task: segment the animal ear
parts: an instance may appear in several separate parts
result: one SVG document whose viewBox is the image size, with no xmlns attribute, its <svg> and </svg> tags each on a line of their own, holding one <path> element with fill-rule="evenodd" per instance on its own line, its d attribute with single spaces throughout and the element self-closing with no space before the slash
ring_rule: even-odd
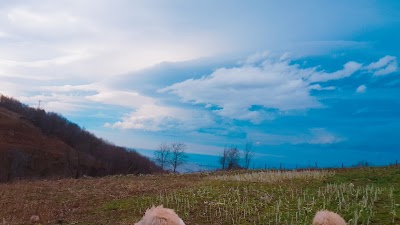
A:
<svg viewBox="0 0 400 225">
<path fill-rule="evenodd" d="M 153 204 L 152 207 L 147 209 L 146 212 L 149 211 L 151 211 L 155 209 L 156 208 Z"/>
</svg>

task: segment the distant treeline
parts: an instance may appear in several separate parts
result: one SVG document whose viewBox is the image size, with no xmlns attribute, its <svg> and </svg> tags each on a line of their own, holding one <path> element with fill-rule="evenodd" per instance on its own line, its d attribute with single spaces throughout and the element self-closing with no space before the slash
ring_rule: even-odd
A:
<svg viewBox="0 0 400 225">
<path fill-rule="evenodd" d="M 61 115 L 53 112 L 47 112 L 42 109 L 30 107 L 13 98 L 0 95 L 0 106 L 8 110 L 16 113 L 20 115 L 21 119 L 28 121 L 41 130 L 43 134 L 49 137 L 57 138 L 69 146 L 73 149 L 63 152 L 63 161 L 68 168 L 63 176 L 68 177 L 79 177 L 84 175 L 93 176 L 100 176 L 118 174 L 129 174 L 150 173 L 162 170 L 147 158 L 134 151 L 121 147 L 116 146 L 107 141 L 97 137 L 93 134 L 71 122 Z M 8 150 L 8 160 L 18 160 L 9 158 L 16 157 L 21 154 L 10 154 Z"/>
</svg>

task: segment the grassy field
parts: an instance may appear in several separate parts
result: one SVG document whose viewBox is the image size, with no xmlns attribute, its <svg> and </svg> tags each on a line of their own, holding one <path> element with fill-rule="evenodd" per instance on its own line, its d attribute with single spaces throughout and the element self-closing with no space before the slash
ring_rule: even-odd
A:
<svg viewBox="0 0 400 225">
<path fill-rule="evenodd" d="M 374 224 L 379 225 L 400 224 L 400 167 L 385 167 L 381 168 L 368 168 L 286 172 L 274 171 L 252 171 L 222 172 L 180 175 L 136 176 L 118 176 L 99 178 L 66 179 L 53 181 L 21 181 L 8 184 L 0 184 L 0 224 L 32 224 L 29 219 L 33 215 L 39 215 L 41 224 L 132 224 L 140 219 L 146 209 L 154 205 L 162 204 L 166 207 L 173 208 L 188 225 L 203 224 L 310 224 L 315 212 L 321 209 L 327 209 L 340 213 L 351 224 Z"/>
</svg>

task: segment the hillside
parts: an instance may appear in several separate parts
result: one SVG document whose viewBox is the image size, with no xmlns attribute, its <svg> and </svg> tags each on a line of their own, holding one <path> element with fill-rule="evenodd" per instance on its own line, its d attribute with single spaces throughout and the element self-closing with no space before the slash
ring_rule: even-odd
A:
<svg viewBox="0 0 400 225">
<path fill-rule="evenodd" d="M 92 134 L 61 116 L 55 113 L 48 113 L 41 109 L 35 109 L 27 106 L 12 98 L 1 96 L 0 107 L 0 182 L 9 181 L 18 178 L 70 177 L 79 177 L 84 175 L 95 176 L 101 176 L 113 174 L 144 173 L 150 173 L 161 170 L 148 159 L 134 151 L 129 151 L 124 148 L 116 146 L 96 137 Z"/>
</svg>

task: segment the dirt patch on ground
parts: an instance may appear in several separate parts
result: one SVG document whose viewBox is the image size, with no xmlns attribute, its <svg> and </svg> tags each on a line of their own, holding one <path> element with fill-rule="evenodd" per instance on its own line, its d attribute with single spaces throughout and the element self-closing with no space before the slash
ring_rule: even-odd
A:
<svg viewBox="0 0 400 225">
<path fill-rule="evenodd" d="M 98 208 L 111 201 L 152 193 L 163 192 L 195 186 L 201 179 L 195 176 L 177 175 L 148 175 L 146 176 L 114 176 L 98 178 L 67 179 L 48 181 L 21 181 L 8 184 L 0 184 L 0 218 L 7 224 L 30 224 L 30 219 L 32 215 L 39 215 L 41 223 L 50 224 L 104 224 L 107 218 L 102 218 L 102 214 L 96 213 Z"/>
</svg>

